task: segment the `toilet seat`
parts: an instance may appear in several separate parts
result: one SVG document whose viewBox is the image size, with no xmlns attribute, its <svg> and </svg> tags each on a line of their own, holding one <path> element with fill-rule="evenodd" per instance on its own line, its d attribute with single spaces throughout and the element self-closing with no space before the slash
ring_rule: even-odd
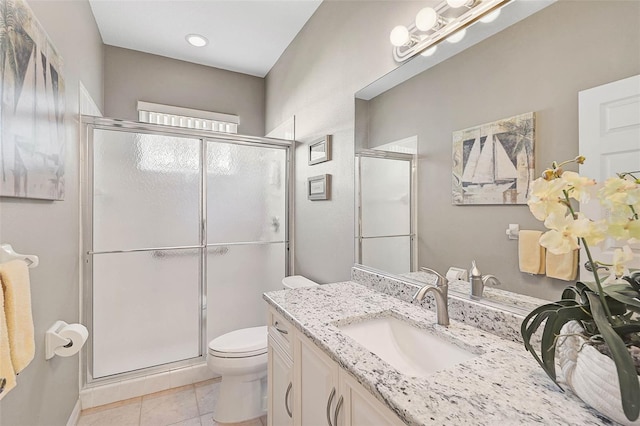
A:
<svg viewBox="0 0 640 426">
<path fill-rule="evenodd" d="M 227 333 L 212 340 L 208 346 L 208 353 L 212 356 L 222 358 L 247 358 L 265 354 L 267 351 L 267 326 L 260 326 L 237 330 Z"/>
</svg>

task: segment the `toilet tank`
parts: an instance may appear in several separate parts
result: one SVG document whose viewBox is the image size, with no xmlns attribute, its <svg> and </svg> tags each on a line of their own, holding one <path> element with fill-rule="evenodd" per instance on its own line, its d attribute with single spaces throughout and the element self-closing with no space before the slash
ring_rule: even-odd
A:
<svg viewBox="0 0 640 426">
<path fill-rule="evenodd" d="M 285 289 L 289 289 L 318 286 L 318 284 L 310 280 L 303 276 L 299 275 L 295 275 L 293 276 L 289 276 L 282 279 L 282 283 Z"/>
</svg>

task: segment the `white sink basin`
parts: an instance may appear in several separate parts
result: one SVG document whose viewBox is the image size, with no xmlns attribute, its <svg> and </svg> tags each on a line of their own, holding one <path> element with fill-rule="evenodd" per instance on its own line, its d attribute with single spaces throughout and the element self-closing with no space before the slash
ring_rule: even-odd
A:
<svg viewBox="0 0 640 426">
<path fill-rule="evenodd" d="M 477 355 L 458 346 L 437 335 L 413 326 L 401 320 L 391 317 L 382 317 L 342 326 L 338 326 L 342 333 L 350 337 L 361 345 L 404 374 L 416 377 L 425 377 L 437 371 L 448 368 L 473 358 Z"/>
</svg>

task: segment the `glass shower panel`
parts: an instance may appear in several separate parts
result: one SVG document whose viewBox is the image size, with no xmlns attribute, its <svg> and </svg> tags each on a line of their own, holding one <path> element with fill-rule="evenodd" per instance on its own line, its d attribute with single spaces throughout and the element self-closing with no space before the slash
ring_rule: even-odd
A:
<svg viewBox="0 0 640 426">
<path fill-rule="evenodd" d="M 286 248 L 284 243 L 260 244 L 208 247 L 207 252 L 208 289 L 207 306 L 207 340 L 210 341 L 214 338 L 230 331 L 242 328 L 265 325 L 266 317 L 266 309 L 262 296 L 264 292 L 283 289 L 281 281 L 285 274 L 285 258 Z"/>
<path fill-rule="evenodd" d="M 284 241 L 286 237 L 286 159 L 287 151 L 283 149 L 233 144 L 215 141 L 207 141 L 207 233 L 208 243 L 271 241 Z"/>
<path fill-rule="evenodd" d="M 361 231 L 363 237 L 402 235 L 408 235 L 411 231 L 411 161 L 383 158 L 361 157 L 360 162 Z"/>
<path fill-rule="evenodd" d="M 371 239 L 364 239 L 362 242 L 362 264 L 384 271 L 396 274 L 403 274 L 411 271 L 411 266 L 410 262 L 411 256 L 411 240 L 409 236 L 401 237 L 386 237 Z"/>
<path fill-rule="evenodd" d="M 142 248 L 189 246 L 200 245 L 199 223 L 201 142 L 197 139 L 97 129 L 93 133 L 93 217 L 94 223 L 93 250 L 98 252 Z"/>
<path fill-rule="evenodd" d="M 161 250 L 127 253 L 97 254 L 93 256 L 93 377 L 97 378 L 200 356 L 200 271 L 201 249 L 196 249 L 182 250 Z"/>
</svg>

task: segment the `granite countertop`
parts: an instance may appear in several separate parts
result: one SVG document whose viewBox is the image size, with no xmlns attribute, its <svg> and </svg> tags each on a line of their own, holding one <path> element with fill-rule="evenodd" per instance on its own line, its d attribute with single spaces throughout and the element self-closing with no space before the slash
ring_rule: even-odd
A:
<svg viewBox="0 0 640 426">
<path fill-rule="evenodd" d="M 523 424 L 574 425 L 589 425 L 612 424 L 585 405 L 568 391 L 562 393 L 521 345 L 456 321 L 447 327 L 437 325 L 435 313 L 349 281 L 306 288 L 265 293 L 264 299 L 306 336 L 409 425 L 435 424 L 444 425 L 519 425 Z M 383 316 L 393 316 L 436 334 L 477 354 L 475 358 L 423 378 L 404 375 L 341 332 L 337 326 Z"/>
</svg>

